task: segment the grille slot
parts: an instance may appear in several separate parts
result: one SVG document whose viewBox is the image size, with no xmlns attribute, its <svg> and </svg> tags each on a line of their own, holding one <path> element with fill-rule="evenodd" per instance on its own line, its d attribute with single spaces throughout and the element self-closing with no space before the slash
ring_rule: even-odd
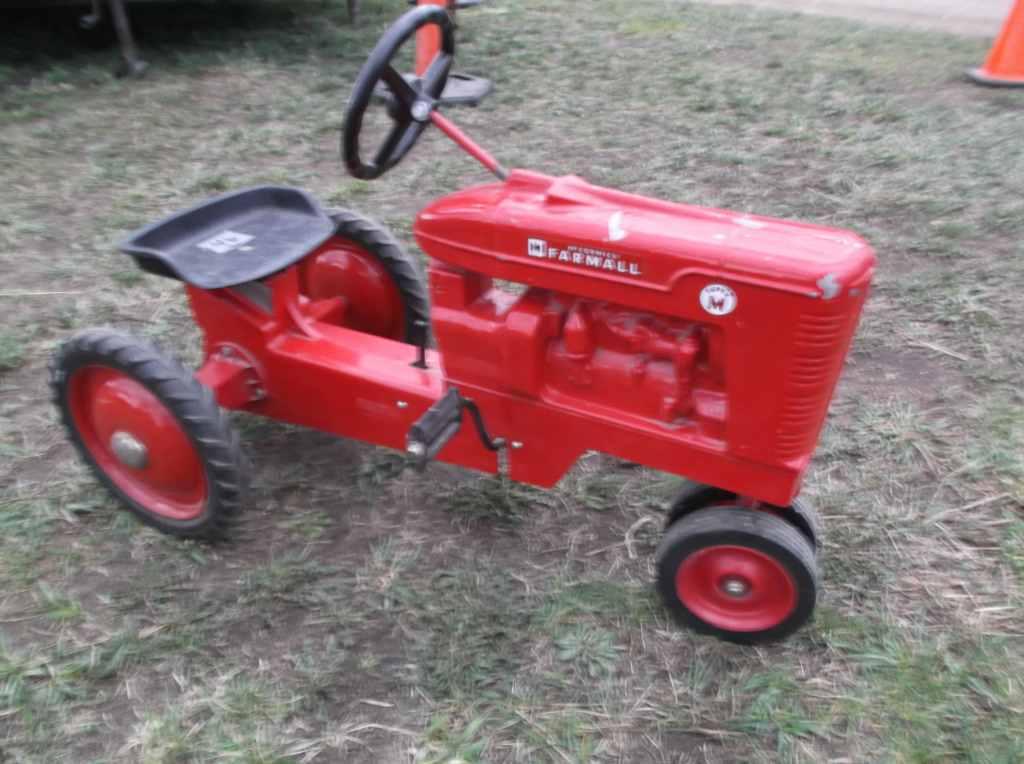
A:
<svg viewBox="0 0 1024 764">
<path fill-rule="evenodd" d="M 818 316 L 805 314 L 801 317 L 794 339 L 794 356 L 789 369 L 785 387 L 785 401 L 776 433 L 777 454 L 785 459 L 802 456 L 812 448 L 816 440 L 820 424 L 825 415 L 833 387 L 826 382 L 837 372 L 844 356 L 845 347 L 844 336 L 848 330 L 850 316 Z"/>
</svg>

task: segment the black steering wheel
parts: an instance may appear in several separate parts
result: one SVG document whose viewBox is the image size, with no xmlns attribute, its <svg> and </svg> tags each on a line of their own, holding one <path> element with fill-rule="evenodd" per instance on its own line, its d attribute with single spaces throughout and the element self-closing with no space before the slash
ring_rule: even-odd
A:
<svg viewBox="0 0 1024 764">
<path fill-rule="evenodd" d="M 454 27 L 447 12 L 442 6 L 424 5 L 407 12 L 388 29 L 375 46 L 357 77 L 345 117 L 342 140 L 342 153 L 349 172 L 356 178 L 367 180 L 375 179 L 398 163 L 413 146 L 430 121 L 430 116 L 445 87 L 454 55 Z M 390 65 L 390 61 L 402 45 L 419 29 L 429 24 L 435 24 L 440 28 L 441 42 L 439 50 L 421 77 L 408 81 Z M 371 161 L 365 163 L 360 156 L 359 141 L 364 114 L 381 80 L 394 98 L 388 112 L 393 122 L 387 136 Z"/>
</svg>

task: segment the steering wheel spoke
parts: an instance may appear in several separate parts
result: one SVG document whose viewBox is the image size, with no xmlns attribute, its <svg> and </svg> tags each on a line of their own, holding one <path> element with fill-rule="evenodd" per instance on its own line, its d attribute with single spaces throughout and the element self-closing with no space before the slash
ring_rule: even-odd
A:
<svg viewBox="0 0 1024 764">
<path fill-rule="evenodd" d="M 402 145 L 404 136 L 409 132 L 410 121 L 405 121 L 394 124 L 383 143 L 377 151 L 373 164 L 376 168 L 387 169 L 393 166 L 392 157 Z"/>
<path fill-rule="evenodd" d="M 430 122 L 429 116 L 447 81 L 454 54 L 454 27 L 446 9 L 437 5 L 422 5 L 406 13 L 387 30 L 372 51 L 357 77 L 346 113 L 342 138 L 342 152 L 349 171 L 356 178 L 367 180 L 377 178 L 400 161 L 411 149 Z M 391 63 L 399 49 L 414 36 L 419 29 L 430 24 L 437 25 L 441 34 L 440 49 L 419 81 L 408 81 Z M 373 154 L 375 160 L 366 163 L 361 157 L 359 139 L 363 126 L 363 118 L 380 81 L 393 96 L 393 105 L 387 112 L 393 123 L 383 143 Z"/>
<path fill-rule="evenodd" d="M 435 99 L 440 99 L 453 62 L 453 57 L 440 50 L 432 60 L 422 76 L 422 91 Z"/>
<path fill-rule="evenodd" d="M 395 98 L 403 116 L 408 114 L 411 107 L 418 97 L 418 93 L 405 77 L 388 64 L 382 72 L 381 77 Z"/>
</svg>

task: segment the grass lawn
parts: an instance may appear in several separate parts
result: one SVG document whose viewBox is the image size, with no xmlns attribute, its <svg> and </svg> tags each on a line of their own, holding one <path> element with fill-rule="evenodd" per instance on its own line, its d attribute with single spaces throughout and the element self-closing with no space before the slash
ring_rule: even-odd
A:
<svg viewBox="0 0 1024 764">
<path fill-rule="evenodd" d="M 804 492 L 826 516 L 825 591 L 814 623 L 783 644 L 748 650 L 692 635 L 671 625 L 652 593 L 652 556 L 662 512 L 679 481 L 593 454 L 551 493 L 504 485 L 454 468 L 432 467 L 426 479 L 405 469 L 398 454 L 242 416 L 235 418 L 254 466 L 254 491 L 230 542 L 214 546 L 175 541 L 143 528 L 117 506 L 76 459 L 48 402 L 45 365 L 57 343 L 78 328 L 107 323 L 150 337 L 194 364 L 199 346 L 179 284 L 140 273 L 112 244 L 135 227 L 222 190 L 264 182 L 303 186 L 324 201 L 373 214 L 410 246 L 412 216 L 433 197 L 487 177 L 432 130 L 401 166 L 373 184 L 349 179 L 338 158 L 338 131 L 351 82 L 375 38 L 406 5 L 400 0 L 365 0 L 360 26 L 349 27 L 343 2 L 265 2 L 240 6 L 139 6 L 136 19 L 151 69 L 142 81 L 112 79 L 114 51 L 91 51 L 33 20 L 5 22 L 0 34 L 0 762 L 144 761 L 347 762 L 1024 761 L 1024 317 L 1024 92 L 983 90 L 963 82 L 959 72 L 984 58 L 986 41 L 864 26 L 844 21 L 659 0 L 495 0 L 461 16 L 459 69 L 491 76 L 497 92 L 479 108 L 451 115 L 508 165 L 572 174 L 637 193 L 852 228 L 869 239 L 880 254 L 876 285 Z"/>
</svg>

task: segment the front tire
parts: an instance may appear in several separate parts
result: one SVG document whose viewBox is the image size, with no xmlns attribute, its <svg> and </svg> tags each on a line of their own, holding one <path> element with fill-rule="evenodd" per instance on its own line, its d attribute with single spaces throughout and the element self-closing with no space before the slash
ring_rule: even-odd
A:
<svg viewBox="0 0 1024 764">
<path fill-rule="evenodd" d="M 213 539 L 223 535 L 227 521 L 237 512 L 248 481 L 238 437 L 208 389 L 199 383 L 183 366 L 150 344 L 109 328 L 82 331 L 63 344 L 51 365 L 51 386 L 60 417 L 80 455 L 109 490 L 145 523 L 166 533 L 184 537 Z"/>
<path fill-rule="evenodd" d="M 740 644 L 758 644 L 783 639 L 802 627 L 812 617 L 820 585 L 820 577 L 812 543 L 804 534 L 783 519 L 767 512 L 737 507 L 715 507 L 696 511 L 679 519 L 667 530 L 657 550 L 657 588 L 667 608 L 677 621 L 697 631 Z"/>
</svg>

